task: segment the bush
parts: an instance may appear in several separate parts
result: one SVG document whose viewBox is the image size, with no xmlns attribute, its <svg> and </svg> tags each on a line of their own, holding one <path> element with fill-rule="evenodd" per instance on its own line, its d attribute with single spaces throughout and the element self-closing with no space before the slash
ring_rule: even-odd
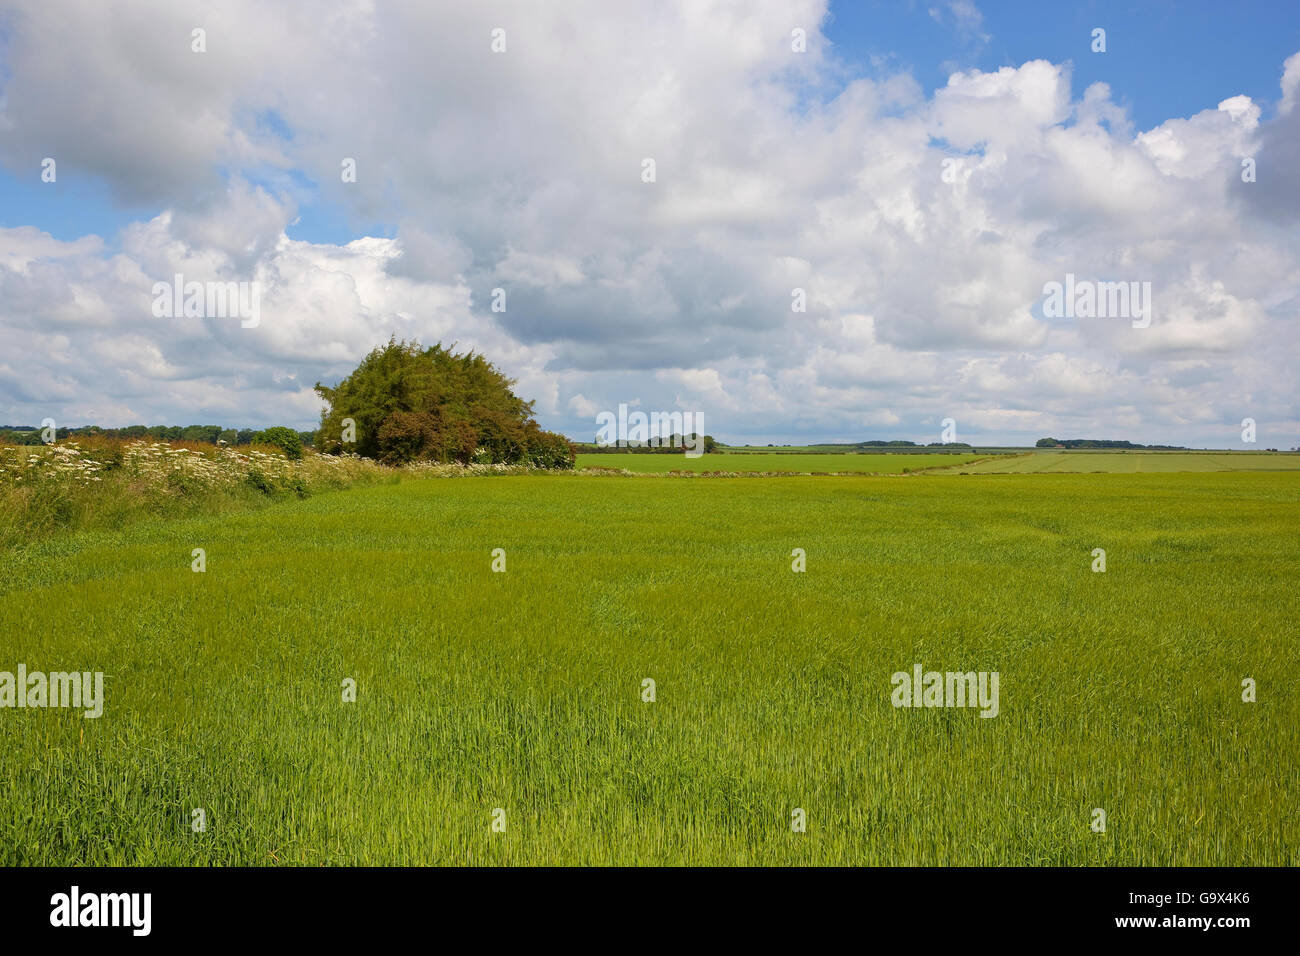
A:
<svg viewBox="0 0 1300 956">
<path fill-rule="evenodd" d="M 576 460 L 576 447 L 564 436 L 553 432 L 539 431 L 532 437 L 528 451 L 529 463 L 535 467 L 554 469 L 572 469 Z"/>
<path fill-rule="evenodd" d="M 274 487 L 268 478 L 260 469 L 253 467 L 247 473 L 245 480 L 252 487 L 266 495 L 272 495 L 274 492 Z"/>
<path fill-rule="evenodd" d="M 574 453 L 566 438 L 543 432 L 533 418 L 533 404 L 517 397 L 511 390 L 513 383 L 482 356 L 472 353 L 458 355 L 438 344 L 430 348 L 393 339 L 370 353 L 353 372 L 333 388 L 316 383 L 316 391 L 327 403 L 314 444 L 319 451 L 336 454 L 349 451 L 394 465 L 420 461 L 441 463 L 522 464 L 545 461 L 544 467 L 572 468 Z"/>
<path fill-rule="evenodd" d="M 443 429 L 436 416 L 428 413 L 398 411 L 390 415 L 382 424 L 377 435 L 378 457 L 386 464 L 404 464 L 420 459 L 435 457 L 443 442 Z"/>
<path fill-rule="evenodd" d="M 287 458 L 294 460 L 301 460 L 303 446 L 299 434 L 294 430 L 281 426 L 274 426 L 257 433 L 254 441 L 280 448 Z"/>
</svg>

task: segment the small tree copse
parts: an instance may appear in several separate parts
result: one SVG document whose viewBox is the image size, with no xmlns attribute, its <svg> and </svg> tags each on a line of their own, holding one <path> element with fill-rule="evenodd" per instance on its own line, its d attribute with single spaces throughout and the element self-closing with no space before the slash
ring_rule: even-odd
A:
<svg viewBox="0 0 1300 956">
<path fill-rule="evenodd" d="M 283 451 L 286 457 L 293 460 L 301 460 L 303 445 L 299 433 L 289 428 L 282 426 L 273 426 L 255 434 L 254 441 L 265 444 L 273 445 Z"/>
<path fill-rule="evenodd" d="M 543 431 L 533 418 L 533 403 L 521 400 L 510 389 L 514 383 L 482 356 L 471 352 L 458 355 L 439 344 L 429 347 L 392 339 L 385 345 L 373 350 L 350 375 L 332 388 L 317 383 L 315 390 L 327 403 L 315 441 L 316 449 L 333 454 L 348 451 L 396 465 L 414 461 L 511 463 L 565 469 L 574 467 L 575 449 L 564 436 Z M 344 419 L 355 422 L 355 443 L 343 442 Z"/>
</svg>

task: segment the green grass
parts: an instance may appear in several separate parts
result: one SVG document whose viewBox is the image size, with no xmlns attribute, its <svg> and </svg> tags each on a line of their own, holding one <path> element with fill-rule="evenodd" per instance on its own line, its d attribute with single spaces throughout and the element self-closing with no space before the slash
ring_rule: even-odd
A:
<svg viewBox="0 0 1300 956">
<path fill-rule="evenodd" d="M 719 451 L 728 454 L 876 454 L 943 454 L 957 452 L 952 448 L 945 449 L 935 446 L 861 446 L 838 444 L 822 444 L 802 446 L 741 446 L 727 445 L 719 446 Z"/>
<path fill-rule="evenodd" d="M 1155 475 L 706 480 L 570 477 L 434 480 L 368 487 L 244 513 L 57 536 L 0 556 L 0 670 L 105 670 L 107 711 L 98 721 L 55 710 L 0 710 L 0 864 L 686 863 L 997 864 L 1300 864 L 1296 579 L 1300 578 L 1300 477 L 1284 473 Z M 890 706 L 890 675 L 920 662 L 930 669 L 999 670 L 1001 715 L 988 720 L 967 709 L 900 710 Z M 1241 703 L 1240 681 L 1257 679 L 1259 703 Z M 189 832 L 191 808 L 207 809 L 207 832 Z M 1091 808 L 1107 810 L 1107 833 L 1089 831 Z M 807 810 L 808 832 L 790 832 L 791 808 Z M 207 549 L 207 573 L 189 571 L 193 547 Z M 358 702 L 340 702 L 343 678 L 359 681 Z M 490 572 L 491 549 L 507 549 L 507 572 Z M 1094 547 L 1107 549 L 1107 573 L 1089 571 Z M 807 573 L 790 572 L 794 547 L 807 549 Z M 642 679 L 657 681 L 657 702 L 640 701 Z M 507 832 L 490 832 L 495 807 L 506 809 Z"/>
<path fill-rule="evenodd" d="M 614 453 L 580 453 L 577 457 L 576 468 L 605 467 L 644 473 L 665 473 L 673 471 L 756 473 L 825 473 L 902 474 L 905 469 L 916 470 L 963 464 L 977 460 L 983 456 L 973 454 L 951 455 L 927 454 L 847 454 L 743 453 L 716 453 L 689 458 L 682 454 Z"/>
<path fill-rule="evenodd" d="M 1300 455 L 1285 453 L 1132 452 L 1083 452 L 1038 452 L 1015 456 L 997 457 L 965 467 L 960 463 L 946 471 L 973 474 L 1081 473 L 1099 472 L 1128 474 L 1149 473 L 1240 471 L 1300 471 Z"/>
</svg>

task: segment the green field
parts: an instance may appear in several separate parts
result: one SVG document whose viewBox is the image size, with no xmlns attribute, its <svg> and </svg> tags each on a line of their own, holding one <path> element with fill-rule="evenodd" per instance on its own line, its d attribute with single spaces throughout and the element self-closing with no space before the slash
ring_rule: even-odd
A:
<svg viewBox="0 0 1300 956">
<path fill-rule="evenodd" d="M 1075 452 L 1033 452 L 1019 455 L 994 457 L 966 467 L 954 467 L 948 471 L 972 474 L 1072 473 L 1119 473 L 1123 474 L 1234 471 L 1300 471 L 1300 454 L 1281 453 L 1147 452 L 1107 452 L 1079 451 Z"/>
<path fill-rule="evenodd" d="M 731 451 L 688 458 L 681 454 L 627 454 L 579 453 L 576 467 L 616 469 L 651 474 L 685 471 L 705 473 L 874 474 L 885 475 L 922 472 L 936 474 L 1109 473 L 1119 474 L 1236 471 L 1300 471 L 1300 454 L 1239 452 L 1188 452 L 1022 451 L 1018 453 L 887 453 L 879 454 Z"/>
<path fill-rule="evenodd" d="M 985 456 L 971 454 L 854 454 L 758 453 L 743 452 L 739 453 L 717 453 L 688 458 L 683 454 L 579 453 L 576 468 L 612 468 L 644 473 L 666 473 L 672 471 L 758 473 L 834 474 L 839 473 L 890 474 L 969 463 Z"/>
<path fill-rule="evenodd" d="M 860 447 L 852 445 L 834 444 L 822 444 L 820 445 L 792 446 L 719 446 L 719 451 L 728 454 L 919 454 L 953 453 L 975 450 L 970 448 L 960 449 L 947 448 L 947 451 L 931 446 L 872 446 Z"/>
<path fill-rule="evenodd" d="M 0 710 L 0 864 L 684 863 L 995 864 L 1300 864 L 1300 772 L 1296 579 L 1300 579 L 1300 475 L 1272 473 L 1138 475 L 715 480 L 558 476 L 428 480 L 354 489 L 229 516 L 138 524 L 116 532 L 59 535 L 0 556 L 2 669 L 106 671 L 106 713 L 97 721 L 59 710 Z M 894 709 L 890 676 L 913 667 L 1000 672 L 1000 714 L 985 720 L 972 708 Z M 1244 677 L 1258 681 L 1258 703 L 1241 702 Z M 807 572 L 791 573 L 791 549 L 806 549 Z M 189 570 L 194 547 L 207 549 L 206 573 Z M 1089 830 L 1092 808 L 1107 811 L 1106 833 Z M 1107 549 L 1107 573 L 1089 570 L 1096 547 Z M 807 833 L 791 832 L 792 809 L 807 811 Z M 190 832 L 192 809 L 206 810 L 207 831 Z M 340 684 L 356 679 L 358 701 L 342 703 Z M 492 549 L 506 549 L 506 572 L 491 572 Z M 641 701 L 643 679 L 656 681 L 656 701 Z M 505 810 L 506 831 L 491 831 L 494 808 Z"/>
</svg>

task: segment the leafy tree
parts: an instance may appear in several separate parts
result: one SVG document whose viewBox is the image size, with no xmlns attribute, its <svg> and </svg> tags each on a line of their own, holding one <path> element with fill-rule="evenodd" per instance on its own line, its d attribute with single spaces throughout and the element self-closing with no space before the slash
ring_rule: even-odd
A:
<svg viewBox="0 0 1300 956">
<path fill-rule="evenodd" d="M 510 388 L 514 383 L 482 356 L 474 353 L 457 354 L 439 344 L 429 347 L 394 339 L 373 350 L 348 377 L 332 388 L 317 383 L 315 390 L 327 402 L 315 440 L 319 451 L 335 453 L 350 451 L 393 464 L 419 460 L 470 462 L 547 463 L 545 467 L 572 468 L 575 450 L 565 437 L 542 431 L 533 418 L 533 404 L 517 397 Z M 345 442 L 345 423 L 349 418 L 356 442 Z"/>
<path fill-rule="evenodd" d="M 274 426 L 257 433 L 254 440 L 260 443 L 269 444 L 279 448 L 283 451 L 288 459 L 302 459 L 302 443 L 297 431 L 281 426 Z"/>
</svg>

